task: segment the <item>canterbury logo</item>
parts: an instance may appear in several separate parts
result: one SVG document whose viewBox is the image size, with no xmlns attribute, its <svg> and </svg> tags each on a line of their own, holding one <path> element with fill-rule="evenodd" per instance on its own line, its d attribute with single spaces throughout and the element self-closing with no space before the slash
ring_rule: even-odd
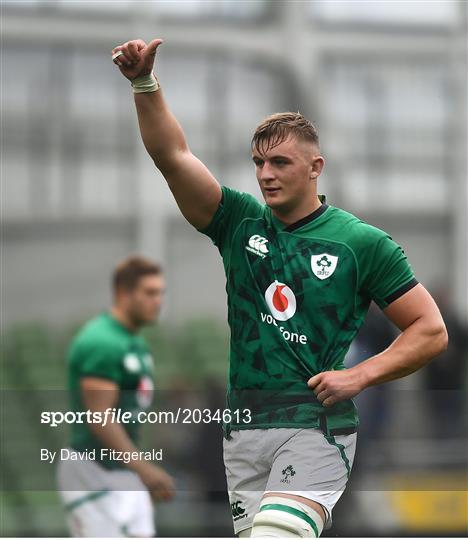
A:
<svg viewBox="0 0 468 540">
<path fill-rule="evenodd" d="M 249 251 L 263 258 L 265 258 L 269 251 L 267 245 L 269 240 L 259 235 L 252 235 L 248 241 L 248 245 L 244 247 Z"/>
</svg>

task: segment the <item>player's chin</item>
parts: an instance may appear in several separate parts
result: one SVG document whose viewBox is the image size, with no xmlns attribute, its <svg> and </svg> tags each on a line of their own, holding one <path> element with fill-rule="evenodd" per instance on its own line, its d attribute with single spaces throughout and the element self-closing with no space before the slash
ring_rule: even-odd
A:
<svg viewBox="0 0 468 540">
<path fill-rule="evenodd" d="M 264 190 L 263 195 L 265 202 L 269 207 L 274 208 L 279 208 L 284 205 L 284 198 L 281 193 L 280 191 L 275 191 L 271 192 L 265 191 Z"/>
<path fill-rule="evenodd" d="M 149 324 L 151 324 L 155 322 L 157 318 L 157 313 L 149 313 L 142 317 L 142 323 L 146 325 Z"/>
</svg>

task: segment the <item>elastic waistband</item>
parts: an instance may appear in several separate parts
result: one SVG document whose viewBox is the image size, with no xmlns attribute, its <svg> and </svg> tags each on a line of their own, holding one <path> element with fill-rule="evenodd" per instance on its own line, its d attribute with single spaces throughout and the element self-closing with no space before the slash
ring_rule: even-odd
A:
<svg viewBox="0 0 468 540">
<path fill-rule="evenodd" d="M 357 432 L 357 426 L 352 426 L 332 428 L 328 427 L 327 419 L 325 414 L 319 414 L 319 424 L 320 428 L 324 434 L 328 436 L 345 435 L 351 434 Z"/>
</svg>

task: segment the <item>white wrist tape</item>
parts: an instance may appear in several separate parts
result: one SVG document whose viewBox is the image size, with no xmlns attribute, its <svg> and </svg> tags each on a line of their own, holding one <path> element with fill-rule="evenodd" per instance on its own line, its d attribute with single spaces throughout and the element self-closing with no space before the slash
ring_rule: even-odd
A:
<svg viewBox="0 0 468 540">
<path fill-rule="evenodd" d="M 138 77 L 131 81 L 132 88 L 134 93 L 145 93 L 154 92 L 160 89 L 160 85 L 157 79 L 153 73 L 152 73 Z"/>
</svg>

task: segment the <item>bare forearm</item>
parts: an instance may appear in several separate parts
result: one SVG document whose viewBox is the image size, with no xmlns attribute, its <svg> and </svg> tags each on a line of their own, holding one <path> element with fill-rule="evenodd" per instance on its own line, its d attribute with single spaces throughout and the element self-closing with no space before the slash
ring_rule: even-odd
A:
<svg viewBox="0 0 468 540">
<path fill-rule="evenodd" d="M 447 338 L 445 327 L 440 324 L 429 325 L 423 319 L 419 319 L 402 332 L 386 350 L 360 363 L 352 369 L 363 382 L 363 388 L 405 377 L 421 368 L 446 348 Z"/>
<path fill-rule="evenodd" d="M 155 92 L 135 94 L 135 100 L 140 130 L 143 142 L 149 154 L 157 166 L 162 172 L 174 166 L 178 156 L 181 152 L 188 151 L 188 147 L 186 141 L 182 128 L 174 116 L 170 111 L 164 99 L 161 89 Z"/>
<path fill-rule="evenodd" d="M 152 73 L 157 48 L 163 42 L 159 37 L 147 44 L 142 40 L 133 40 L 118 46 L 112 50 L 112 58 L 124 76 L 132 83 L 140 130 L 145 147 L 155 164 L 162 173 L 184 217 L 197 229 L 203 229 L 210 223 L 218 208 L 221 198 L 221 187 L 216 179 L 206 166 L 195 156 L 189 150 L 182 128 L 167 106 L 161 89 L 157 90 Z"/>
<path fill-rule="evenodd" d="M 447 347 L 448 339 L 446 328 L 437 306 L 432 298 L 422 285 L 418 284 L 405 294 L 385 308 L 385 314 L 396 326 L 402 330 L 402 334 L 383 352 L 364 361 L 352 368 L 346 370 L 328 371 L 319 373 L 308 380 L 308 385 L 314 392 L 320 402 L 326 407 L 331 406 L 340 401 L 352 398 L 367 387 L 401 378 L 418 370 L 443 351 Z"/>
</svg>

